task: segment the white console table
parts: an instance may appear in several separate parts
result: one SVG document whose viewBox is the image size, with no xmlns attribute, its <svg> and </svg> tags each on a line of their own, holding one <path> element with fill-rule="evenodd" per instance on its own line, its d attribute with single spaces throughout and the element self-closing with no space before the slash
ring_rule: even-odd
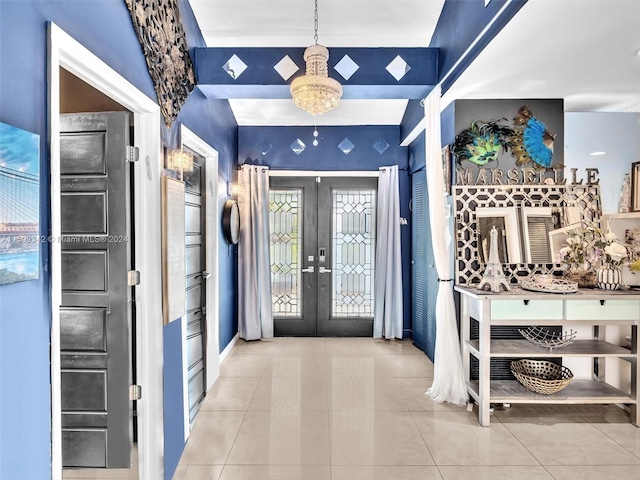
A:
<svg viewBox="0 0 640 480">
<path fill-rule="evenodd" d="M 640 427 L 640 410 L 638 406 L 640 382 L 640 373 L 638 367 L 640 308 L 640 293 L 584 289 L 572 294 L 541 293 L 514 288 L 509 292 L 494 293 L 456 285 L 455 290 L 461 294 L 461 348 L 468 393 L 479 404 L 479 423 L 483 426 L 490 426 L 490 403 L 587 404 L 630 404 L 631 423 Z M 624 359 L 631 363 L 630 391 L 623 391 L 608 384 L 602 371 L 596 378 L 586 380 L 574 379 L 566 388 L 555 394 L 549 395 L 537 394 L 527 389 L 515 380 L 490 380 L 490 360 L 494 357 L 512 358 L 587 357 L 594 359 L 610 357 Z M 524 338 L 511 340 L 491 338 L 491 325 L 516 326 L 561 326 L 565 332 L 575 326 L 600 326 L 600 334 L 591 339 L 577 340 L 570 345 L 552 350 L 535 345 Z M 631 349 L 604 340 L 604 327 L 608 325 L 631 325 Z M 479 360 L 479 380 L 470 380 L 470 355 Z M 470 340 L 470 327 L 471 317 L 479 322 L 479 340 Z"/>
</svg>

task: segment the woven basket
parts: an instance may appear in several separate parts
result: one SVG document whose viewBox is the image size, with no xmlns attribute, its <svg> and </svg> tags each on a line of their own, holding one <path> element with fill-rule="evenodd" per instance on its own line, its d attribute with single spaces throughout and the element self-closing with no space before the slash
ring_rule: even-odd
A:
<svg viewBox="0 0 640 480">
<path fill-rule="evenodd" d="M 556 393 L 562 390 L 570 383 L 573 378 L 572 372 L 566 367 L 548 361 L 540 360 L 520 359 L 522 360 L 512 361 L 510 365 L 511 371 L 520 383 L 533 392 L 547 395 Z"/>
</svg>

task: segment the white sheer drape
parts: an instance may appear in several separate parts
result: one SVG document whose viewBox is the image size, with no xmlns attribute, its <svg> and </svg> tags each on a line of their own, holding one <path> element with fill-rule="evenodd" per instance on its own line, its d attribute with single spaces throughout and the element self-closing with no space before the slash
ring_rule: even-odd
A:
<svg viewBox="0 0 640 480">
<path fill-rule="evenodd" d="M 240 230 L 238 244 L 238 325 L 240 337 L 246 340 L 254 340 L 273 337 L 273 324 L 270 267 L 269 208 L 269 181 L 268 168 L 244 165 L 239 176 L 241 191 L 238 200 L 240 219 Z"/>
<path fill-rule="evenodd" d="M 375 282 L 374 327 L 373 334 L 374 338 L 402 338 L 403 332 L 403 304 L 400 225 L 400 215 L 398 169 L 397 165 L 389 167 L 380 168 L 378 188 Z"/>
<path fill-rule="evenodd" d="M 440 108 L 441 89 L 438 85 L 425 100 L 426 142 L 426 166 L 432 243 L 439 283 L 436 301 L 436 334 L 433 383 L 426 393 L 437 403 L 448 402 L 463 406 L 468 400 L 461 358 L 453 293 L 453 285 L 451 267 L 451 237 L 448 206 L 445 201 L 446 190 L 444 185 L 442 159 Z"/>
</svg>

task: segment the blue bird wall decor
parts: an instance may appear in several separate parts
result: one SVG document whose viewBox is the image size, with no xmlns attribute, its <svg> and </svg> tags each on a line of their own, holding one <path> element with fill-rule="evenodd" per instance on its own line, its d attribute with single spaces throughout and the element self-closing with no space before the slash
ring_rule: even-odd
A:
<svg viewBox="0 0 640 480">
<path fill-rule="evenodd" d="M 514 134 L 510 139 L 512 146 L 512 153 L 516 160 L 516 165 L 521 166 L 526 166 L 532 164 L 537 168 L 550 168 L 553 157 L 554 142 L 555 136 L 548 131 L 544 123 L 537 119 L 532 112 L 527 106 L 522 106 L 518 111 L 514 121 L 515 127 L 513 130 Z"/>
</svg>

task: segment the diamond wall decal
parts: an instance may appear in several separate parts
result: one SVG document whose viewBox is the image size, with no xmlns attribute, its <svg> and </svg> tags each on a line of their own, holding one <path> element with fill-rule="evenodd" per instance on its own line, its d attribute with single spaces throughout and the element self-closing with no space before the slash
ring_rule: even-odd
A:
<svg viewBox="0 0 640 480">
<path fill-rule="evenodd" d="M 378 141 L 373 144 L 373 148 L 381 155 L 388 149 L 390 145 L 382 138 L 381 137 Z"/>
<path fill-rule="evenodd" d="M 402 79 L 411 68 L 401 56 L 397 55 L 392 62 L 387 65 L 386 69 L 398 82 Z"/>
<path fill-rule="evenodd" d="M 300 69 L 291 59 L 288 55 L 286 55 L 273 67 L 283 79 L 285 82 L 295 73 Z"/>
<path fill-rule="evenodd" d="M 229 58 L 222 68 L 235 80 L 246 70 L 247 66 L 238 56 L 234 54 L 233 56 Z"/>
<path fill-rule="evenodd" d="M 259 143 L 255 146 L 259 149 L 263 156 L 267 154 L 272 148 L 272 144 L 265 138 Z"/>
<path fill-rule="evenodd" d="M 299 155 L 305 150 L 306 146 L 298 137 L 290 146 L 291 150 L 298 155 Z"/>
<path fill-rule="evenodd" d="M 349 56 L 345 54 L 341 60 L 336 64 L 334 68 L 345 80 L 349 80 L 350 77 L 359 69 L 359 65 L 356 64 Z"/>
<path fill-rule="evenodd" d="M 355 146 L 349 139 L 345 137 L 345 138 L 338 146 L 341 151 L 346 155 L 350 153 L 353 149 Z"/>
</svg>

